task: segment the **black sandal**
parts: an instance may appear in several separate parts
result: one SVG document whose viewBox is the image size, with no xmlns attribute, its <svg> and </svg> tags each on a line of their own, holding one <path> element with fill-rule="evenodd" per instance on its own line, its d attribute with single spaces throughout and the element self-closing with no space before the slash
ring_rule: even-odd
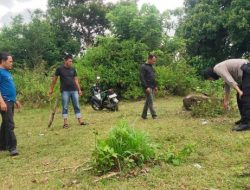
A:
<svg viewBox="0 0 250 190">
<path fill-rule="evenodd" d="M 63 127 L 64 128 L 66 129 L 69 128 L 68 124 L 64 124 Z"/>
</svg>

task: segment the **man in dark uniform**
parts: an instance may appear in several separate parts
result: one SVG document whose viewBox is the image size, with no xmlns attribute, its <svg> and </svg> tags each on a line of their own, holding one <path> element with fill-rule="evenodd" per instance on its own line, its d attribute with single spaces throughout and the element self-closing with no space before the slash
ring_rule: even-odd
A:
<svg viewBox="0 0 250 190">
<path fill-rule="evenodd" d="M 80 88 L 79 82 L 77 78 L 77 74 L 75 68 L 72 67 L 73 62 L 73 58 L 71 55 L 67 55 L 64 59 L 64 64 L 56 69 L 55 75 L 52 80 L 50 87 L 49 94 L 51 95 L 52 93 L 58 77 L 60 77 L 60 88 L 62 95 L 62 108 L 63 106 L 62 115 L 64 120 L 64 124 L 63 126 L 64 128 L 68 128 L 68 105 L 71 98 L 72 102 L 75 114 L 79 124 L 82 125 L 86 125 L 86 123 L 82 121 L 81 112 L 80 114 L 79 96 L 81 96 L 82 92 Z"/>
<path fill-rule="evenodd" d="M 141 84 L 144 90 L 146 97 L 146 99 L 145 103 L 141 117 L 144 119 L 147 119 L 147 113 L 148 109 L 149 109 L 153 119 L 157 119 L 157 115 L 153 105 L 153 99 L 154 91 L 155 93 L 158 89 L 157 88 L 157 84 L 155 78 L 155 73 L 153 67 L 153 66 L 156 62 L 156 56 L 151 54 L 148 57 L 147 62 L 141 66 L 140 71 L 140 76 Z"/>
<path fill-rule="evenodd" d="M 0 132 L 0 150 L 7 150 L 9 151 L 11 156 L 15 156 L 19 154 L 17 150 L 17 142 L 16 137 L 14 131 L 15 126 L 13 116 L 14 118 L 14 105 L 16 104 L 17 108 L 21 107 L 20 103 L 16 99 L 16 90 L 12 75 L 9 71 L 13 68 L 13 60 L 11 55 L 5 52 L 1 52 L 0 55 L 0 109 L 2 118 L 2 122 Z"/>
</svg>

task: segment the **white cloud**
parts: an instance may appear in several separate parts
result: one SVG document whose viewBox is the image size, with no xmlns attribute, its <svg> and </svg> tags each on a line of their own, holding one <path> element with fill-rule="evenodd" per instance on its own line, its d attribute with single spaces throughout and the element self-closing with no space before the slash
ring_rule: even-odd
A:
<svg viewBox="0 0 250 190">
<path fill-rule="evenodd" d="M 1 8 L 0 15 L 0 27 L 7 23 L 11 20 L 11 15 L 12 17 L 25 12 L 27 13 L 27 9 L 32 10 L 39 8 L 40 9 L 45 11 L 47 8 L 47 4 L 48 0 L 0 0 L 0 10 Z M 162 12 L 165 10 L 170 9 L 174 9 L 178 7 L 182 7 L 183 5 L 183 1 L 185 0 L 138 0 L 138 4 L 140 8 L 144 3 L 148 3 L 156 6 L 158 10 Z M 120 0 L 104 0 L 104 2 L 111 2 L 115 3 L 119 1 Z"/>
<path fill-rule="evenodd" d="M 14 4 L 14 0 L 1 0 L 0 2 L 0 6 L 6 7 L 7 8 L 11 8 Z"/>
<path fill-rule="evenodd" d="M 47 8 L 47 0 L 0 0 L 0 9 L 1 7 L 0 16 L 0 27 L 1 27 L 5 24 L 6 24 L 10 23 L 11 19 L 11 17 L 13 17 L 19 14 L 23 15 L 25 21 L 29 21 L 30 17 L 29 16 L 29 11 L 32 11 L 36 9 L 40 9 L 45 11 Z"/>
</svg>

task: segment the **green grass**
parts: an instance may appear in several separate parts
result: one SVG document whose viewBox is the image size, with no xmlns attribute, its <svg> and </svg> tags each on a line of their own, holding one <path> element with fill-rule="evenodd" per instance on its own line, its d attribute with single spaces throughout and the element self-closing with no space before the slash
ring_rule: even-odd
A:
<svg viewBox="0 0 250 190">
<path fill-rule="evenodd" d="M 155 106 L 159 116 L 156 121 L 150 118 L 147 120 L 141 120 L 140 115 L 144 101 L 132 102 L 121 102 L 120 107 L 120 111 L 114 113 L 105 111 L 99 112 L 93 111 L 88 104 L 82 107 L 82 112 L 86 121 L 91 124 L 87 126 L 78 126 L 71 108 L 70 113 L 70 129 L 62 129 L 62 119 L 59 109 L 52 127 L 48 130 L 47 126 L 49 114 L 49 108 L 37 109 L 30 109 L 24 108 L 19 112 L 15 113 L 16 130 L 15 130 L 18 141 L 19 156 L 13 158 L 8 156 L 8 152 L 0 152 L 0 189 L 92 189 L 187 189 L 250 189 L 250 165 L 249 161 L 250 155 L 250 131 L 242 132 L 232 132 L 233 122 L 238 119 L 236 113 L 234 117 L 223 117 L 212 119 L 208 119 L 208 124 L 202 125 L 202 118 L 192 118 L 189 112 L 182 111 L 182 98 L 178 97 L 165 97 L 167 98 L 155 100 Z M 84 171 L 85 166 L 76 170 L 72 169 L 46 173 L 41 172 L 76 166 L 90 160 L 95 144 L 95 136 L 92 132 L 95 130 L 99 132 L 98 138 L 106 138 L 108 133 L 117 122 L 124 118 L 128 121 L 130 125 L 147 133 L 153 141 L 159 146 L 157 150 L 159 152 L 166 150 L 170 145 L 174 145 L 177 149 L 181 149 L 186 145 L 191 143 L 196 144 L 195 152 L 190 155 L 186 162 L 177 167 L 165 163 L 149 167 L 149 172 L 145 175 L 138 175 L 137 177 L 125 178 L 113 178 L 101 181 L 97 183 L 92 182 L 97 178 L 92 171 Z M 199 163 L 202 167 L 200 170 L 193 165 Z"/>
</svg>

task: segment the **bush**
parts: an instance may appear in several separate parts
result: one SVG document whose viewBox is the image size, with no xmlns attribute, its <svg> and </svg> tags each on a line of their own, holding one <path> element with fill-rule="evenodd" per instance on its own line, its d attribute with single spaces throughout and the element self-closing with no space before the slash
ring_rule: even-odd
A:
<svg viewBox="0 0 250 190">
<path fill-rule="evenodd" d="M 215 98 L 211 99 L 211 98 L 206 101 L 199 102 L 193 106 L 192 106 L 191 110 L 192 114 L 192 116 L 197 117 L 215 117 L 223 114 L 224 112 L 225 114 L 225 109 L 223 107 L 222 100 L 220 100 Z"/>
<path fill-rule="evenodd" d="M 187 65 L 185 61 L 183 60 L 182 60 L 176 63 L 173 63 L 167 66 L 162 66 L 156 67 L 157 76 L 157 80 L 159 84 L 160 89 L 165 89 L 168 93 L 176 95 L 182 95 L 182 96 L 187 94 L 198 85 L 198 79 L 196 76 L 196 72 L 191 66 Z"/>
<path fill-rule="evenodd" d="M 203 81 L 205 80 L 200 80 L 198 84 L 195 89 L 195 91 L 200 93 L 203 94 L 204 94 L 211 97 L 218 97 L 216 98 L 220 97 L 222 99 L 224 94 L 224 90 L 223 88 L 224 84 L 223 80 L 220 79 L 220 80 L 211 81 L 207 80 Z"/>
<path fill-rule="evenodd" d="M 154 158 L 155 154 L 154 145 L 150 141 L 147 135 L 141 132 L 137 131 L 133 128 L 129 126 L 127 122 L 121 121 L 117 127 L 113 128 L 109 134 L 108 138 L 105 140 L 98 140 L 95 149 L 93 153 L 93 159 L 94 167 L 98 173 L 103 173 L 107 172 L 111 170 L 125 170 L 142 164 Z"/>
<path fill-rule="evenodd" d="M 221 80 L 211 81 L 199 81 L 199 85 L 197 86 L 195 90 L 200 93 L 204 94 L 210 97 L 208 101 L 200 102 L 192 107 L 191 112 L 192 110 L 192 115 L 195 117 L 216 117 L 220 115 L 225 114 L 229 115 L 235 113 L 237 109 L 236 100 L 235 96 L 231 95 L 230 108 L 232 108 L 228 111 L 225 110 L 223 106 L 224 90 L 223 88 L 224 84 L 223 80 L 219 79 Z M 232 90 L 231 94 L 235 94 L 234 90 Z"/>
<path fill-rule="evenodd" d="M 79 59 L 76 63 L 76 67 L 78 72 L 79 77 L 84 79 L 80 81 L 84 89 L 89 89 L 89 80 L 93 85 L 92 81 L 95 81 L 96 75 L 100 75 L 102 84 L 105 88 L 113 88 L 121 97 L 126 98 L 130 98 L 135 99 L 142 95 L 138 88 L 134 89 L 136 87 L 140 87 L 139 74 L 139 67 L 144 61 L 146 57 L 147 53 L 147 47 L 144 43 L 135 42 L 132 40 L 119 41 L 114 38 L 99 38 L 98 43 L 97 41 L 98 46 L 94 47 L 88 49 L 85 55 Z"/>
<path fill-rule="evenodd" d="M 29 69 L 15 70 L 15 73 L 13 75 L 15 83 L 17 90 L 17 99 L 29 106 L 37 107 L 45 105 L 50 101 L 51 97 L 48 96 L 49 86 L 51 82 L 51 80 L 50 73 L 47 72 L 43 66 L 44 65 L 40 65 L 38 66 L 32 70 Z"/>
</svg>

